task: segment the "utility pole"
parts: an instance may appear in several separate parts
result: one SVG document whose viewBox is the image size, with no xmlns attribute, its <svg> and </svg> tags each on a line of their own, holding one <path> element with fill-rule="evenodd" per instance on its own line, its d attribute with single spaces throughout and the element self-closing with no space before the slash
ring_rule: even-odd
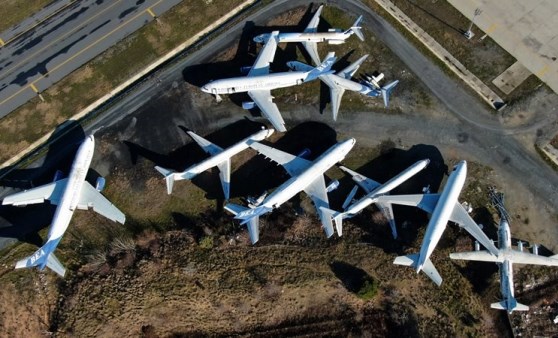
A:
<svg viewBox="0 0 558 338">
<path fill-rule="evenodd" d="M 475 18 L 482 13 L 482 10 L 480 8 L 476 8 L 474 12 L 474 14 L 468 29 L 467 30 L 464 34 L 464 35 L 469 41 L 474 35 L 474 33 L 472 31 L 472 26 L 473 28 Z"/>
</svg>

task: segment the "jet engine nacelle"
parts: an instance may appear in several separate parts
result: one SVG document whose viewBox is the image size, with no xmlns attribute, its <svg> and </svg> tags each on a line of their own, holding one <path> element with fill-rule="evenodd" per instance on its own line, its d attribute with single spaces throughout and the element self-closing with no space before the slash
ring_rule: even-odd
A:
<svg viewBox="0 0 558 338">
<path fill-rule="evenodd" d="M 533 244 L 533 254 L 538 255 L 539 253 L 538 254 L 539 245 L 537 244 Z"/>
<path fill-rule="evenodd" d="M 518 250 L 522 252 L 524 248 L 524 243 L 522 241 L 518 241 Z"/>
<path fill-rule="evenodd" d="M 105 188 L 105 184 L 106 184 L 105 178 L 101 177 L 98 177 L 96 181 L 95 189 L 100 192 Z"/>
<path fill-rule="evenodd" d="M 253 67 L 251 66 L 242 66 L 241 68 L 240 66 L 240 71 L 242 75 L 247 75 L 251 69 Z"/>
<path fill-rule="evenodd" d="M 331 182 L 330 185 L 328 185 L 326 189 L 327 193 L 331 192 L 335 190 L 339 187 L 340 184 L 338 180 L 335 180 Z"/>
<path fill-rule="evenodd" d="M 245 101 L 247 102 L 242 102 L 242 108 L 246 110 L 248 110 L 252 109 L 256 106 L 254 102 L 252 101 Z"/>
<path fill-rule="evenodd" d="M 474 244 L 474 250 L 476 251 L 480 251 L 480 243 L 477 241 L 475 241 Z"/>
<path fill-rule="evenodd" d="M 330 28 L 329 27 L 328 32 L 334 32 L 339 33 L 343 31 L 340 29 Z"/>
<path fill-rule="evenodd" d="M 346 41 L 342 40 L 328 40 L 328 44 L 333 45 L 337 45 L 342 44 Z"/>
<path fill-rule="evenodd" d="M 63 174 L 64 175 L 62 171 L 58 170 L 57 170 L 54 175 L 53 180 L 53 182 L 55 182 L 63 178 Z"/>
</svg>

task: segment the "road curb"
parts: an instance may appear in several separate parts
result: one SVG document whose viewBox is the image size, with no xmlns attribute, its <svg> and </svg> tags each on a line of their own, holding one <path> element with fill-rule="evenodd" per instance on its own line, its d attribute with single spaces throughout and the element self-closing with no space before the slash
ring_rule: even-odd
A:
<svg viewBox="0 0 558 338">
<path fill-rule="evenodd" d="M 505 102 L 493 91 L 446 50 L 431 36 L 415 23 L 389 0 L 374 0 L 379 5 L 403 26 L 409 32 L 416 38 L 472 89 L 486 102 L 494 109 L 498 111 L 506 106 Z"/>
<path fill-rule="evenodd" d="M 107 94 L 100 98 L 78 113 L 67 119 L 78 121 L 118 94 L 124 92 L 131 85 L 161 65 L 168 61 L 193 44 L 205 35 L 237 14 L 247 7 L 259 0 L 247 0 L 221 18 L 181 44 L 165 55 L 157 60 L 140 72 L 130 78 L 115 88 Z M 3 163 L 0 167 L 1 169 L 14 164 L 35 150 L 44 143 L 52 136 L 56 129 L 53 130 L 39 139 L 15 156 Z"/>
</svg>

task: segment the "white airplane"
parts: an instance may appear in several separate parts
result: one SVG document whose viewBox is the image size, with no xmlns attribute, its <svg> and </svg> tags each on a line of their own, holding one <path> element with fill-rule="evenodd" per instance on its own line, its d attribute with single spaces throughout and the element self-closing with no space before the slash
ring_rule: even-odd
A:
<svg viewBox="0 0 558 338">
<path fill-rule="evenodd" d="M 175 181 L 182 180 L 190 180 L 199 174 L 215 166 L 219 168 L 219 174 L 224 194 L 225 200 L 229 200 L 230 192 L 231 157 L 248 148 L 251 143 L 262 140 L 272 135 L 274 129 L 262 129 L 256 133 L 242 140 L 228 148 L 224 149 L 214 144 L 191 131 L 186 131 L 199 146 L 207 153 L 212 156 L 197 164 L 191 166 L 179 173 L 173 171 L 159 166 L 155 166 L 156 170 L 163 174 L 167 187 L 167 192 L 170 196 Z"/>
<path fill-rule="evenodd" d="M 334 74 L 323 74 L 318 77 L 330 88 L 331 105 L 333 116 L 333 120 L 336 121 L 342 97 L 346 90 L 354 91 L 366 96 L 377 97 L 382 96 L 386 108 L 389 103 L 389 97 L 394 88 L 400 82 L 397 79 L 382 87 L 378 83 L 385 77 L 382 72 L 378 76 L 366 77 L 366 79 L 356 82 L 351 79 L 358 69 L 369 55 L 365 55 L 358 60 L 342 70 Z M 313 67 L 297 61 L 292 61 L 287 63 L 290 69 L 297 71 L 307 71 Z"/>
<path fill-rule="evenodd" d="M 24 206 L 28 204 L 44 203 L 45 199 L 58 206 L 54 215 L 48 234 L 46 243 L 31 256 L 17 262 L 15 269 L 38 266 L 42 270 L 46 266 L 62 277 L 65 275 L 65 268 L 55 256 L 53 252 L 56 248 L 65 232 L 76 209 L 91 209 L 107 218 L 125 224 L 125 215 L 107 200 L 100 192 L 104 187 L 105 181 L 102 177 L 97 179 L 96 187 L 94 187 L 85 180 L 94 152 L 94 137 L 90 134 L 79 147 L 68 178 L 60 179 L 56 176 L 54 182 L 8 196 L 3 201 L 3 205 Z"/>
<path fill-rule="evenodd" d="M 499 302 L 492 303 L 490 308 L 505 310 L 510 314 L 514 311 L 528 311 L 529 307 L 525 305 L 518 303 L 514 296 L 513 271 L 512 263 L 552 266 L 558 266 L 558 255 L 548 257 L 538 256 L 538 250 L 534 250 L 535 254 L 523 252 L 523 243 L 519 242 L 519 250 L 513 250 L 511 242 L 511 232 L 507 218 L 501 214 L 501 218 L 498 233 L 499 249 L 496 256 L 484 250 L 480 251 L 476 247 L 476 250 L 471 252 L 453 253 L 449 254 L 451 259 L 470 260 L 477 261 L 494 262 L 499 265 L 501 293 L 504 299 Z"/>
<path fill-rule="evenodd" d="M 331 29 L 327 32 L 317 32 L 317 30 L 323 5 L 321 5 L 316 12 L 303 33 L 280 33 L 276 36 L 279 43 L 286 42 L 301 42 L 316 65 L 320 64 L 321 60 L 318 54 L 317 47 L 317 43 L 326 41 L 330 44 L 341 44 L 354 33 L 356 34 L 361 41 L 364 41 L 364 37 L 362 33 L 360 24 L 362 17 L 357 18 L 352 27 L 344 31 L 339 29 Z M 264 43 L 269 40 L 273 33 L 266 33 L 254 37 L 253 40 L 258 43 Z"/>
<path fill-rule="evenodd" d="M 285 123 L 276 105 L 273 101 L 270 90 L 278 88 L 288 87 L 308 82 L 317 79 L 319 75 L 330 73 L 330 69 L 336 59 L 333 53 L 329 53 L 321 65 L 308 71 L 298 72 L 285 72 L 269 74 L 269 66 L 274 57 L 277 45 L 277 36 L 279 32 L 275 30 L 272 34 L 258 56 L 254 64 L 250 69 L 247 76 L 224 79 L 213 81 L 203 86 L 201 90 L 206 93 L 215 94 L 217 101 L 221 100 L 219 94 L 230 94 L 243 92 L 247 92 L 253 101 L 249 102 L 242 102 L 243 109 L 251 109 L 255 106 L 259 107 L 262 113 L 271 123 L 275 129 L 281 132 L 286 132 Z"/>
<path fill-rule="evenodd" d="M 253 143 L 250 147 L 284 167 L 291 177 L 263 200 L 259 205 L 249 208 L 234 204 L 226 204 L 225 209 L 235 214 L 235 218 L 241 220 L 241 224 L 248 224 L 248 229 L 251 241 L 254 245 L 259 239 L 259 232 L 258 225 L 260 216 L 277 208 L 297 194 L 302 191 L 309 195 L 315 205 L 327 238 L 331 237 L 334 233 L 332 220 L 322 212 L 322 207 L 328 208 L 329 204 L 325 182 L 323 174 L 332 166 L 344 159 L 346 155 L 353 147 L 356 139 L 351 138 L 333 146 L 316 159 L 312 161 L 279 150 L 257 142 Z"/>
<path fill-rule="evenodd" d="M 334 219 L 338 235 L 342 237 L 342 220 L 348 218 L 354 217 L 370 204 L 375 203 L 389 221 L 392 231 L 393 237 L 397 239 L 397 232 L 391 204 L 379 202 L 378 197 L 385 195 L 409 179 L 427 166 L 430 161 L 426 159 L 417 162 L 385 183 L 381 184 L 341 165 L 340 169 L 351 175 L 353 180 L 358 184 L 349 194 L 343 206 L 344 212 L 339 212 L 323 208 L 325 213 Z M 348 206 L 357 191 L 359 185 L 367 194 Z"/>
<path fill-rule="evenodd" d="M 378 199 L 379 203 L 415 206 L 431 214 L 430 218 L 419 253 L 405 256 L 399 256 L 394 260 L 394 264 L 409 266 L 415 268 L 417 273 L 423 271 L 439 286 L 443 280 L 429 258 L 440 239 L 446 227 L 448 221 L 455 222 L 467 231 L 489 251 L 492 255 L 496 256 L 498 251 L 492 242 L 469 215 L 463 206 L 458 202 L 458 198 L 464 184 L 466 178 L 467 168 L 466 161 L 460 161 L 453 169 L 441 194 L 428 194 L 406 195 L 391 196 L 387 195 L 381 196 Z"/>
</svg>

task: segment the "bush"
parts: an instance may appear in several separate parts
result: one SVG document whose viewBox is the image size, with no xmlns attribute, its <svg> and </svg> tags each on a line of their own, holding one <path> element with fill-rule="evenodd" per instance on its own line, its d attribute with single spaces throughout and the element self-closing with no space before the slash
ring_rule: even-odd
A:
<svg viewBox="0 0 558 338">
<path fill-rule="evenodd" d="M 364 281 L 364 282 L 359 290 L 358 289 L 357 296 L 360 298 L 364 300 L 368 300 L 373 299 L 376 295 L 378 291 L 379 282 L 371 277 Z"/>
<path fill-rule="evenodd" d="M 204 249 L 209 249 L 213 248 L 214 244 L 214 241 L 212 236 L 205 236 L 200 240 L 199 245 L 200 247 Z"/>
</svg>

